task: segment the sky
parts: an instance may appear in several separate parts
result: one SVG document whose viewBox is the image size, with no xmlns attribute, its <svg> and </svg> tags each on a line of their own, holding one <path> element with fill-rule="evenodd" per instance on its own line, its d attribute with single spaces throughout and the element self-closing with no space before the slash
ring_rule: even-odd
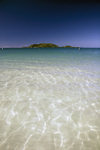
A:
<svg viewBox="0 0 100 150">
<path fill-rule="evenodd" d="M 21 47 L 36 43 L 53 43 L 58 45 L 61 46 L 67 45 L 85 47 L 100 47 L 100 4 L 98 1 L 83 0 L 77 1 L 79 0 L 71 0 L 67 1 L 61 0 L 0 0 L 0 47 Z"/>
</svg>

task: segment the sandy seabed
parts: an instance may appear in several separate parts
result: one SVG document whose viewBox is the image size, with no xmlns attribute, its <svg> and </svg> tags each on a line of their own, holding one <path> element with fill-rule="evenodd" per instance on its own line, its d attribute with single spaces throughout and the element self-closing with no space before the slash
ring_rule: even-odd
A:
<svg viewBox="0 0 100 150">
<path fill-rule="evenodd" d="M 92 72 L 81 70 L 77 68 L 49 67 L 36 67 L 28 68 L 24 70 L 12 69 L 0 69 L 0 150 L 100 150 L 100 75 Z"/>
</svg>

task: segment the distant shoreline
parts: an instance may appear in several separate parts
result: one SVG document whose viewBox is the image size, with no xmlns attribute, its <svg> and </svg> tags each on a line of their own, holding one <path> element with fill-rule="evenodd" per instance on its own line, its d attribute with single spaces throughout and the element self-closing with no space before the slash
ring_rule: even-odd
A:
<svg viewBox="0 0 100 150">
<path fill-rule="evenodd" d="M 18 47 L 0 47 L 0 49 L 3 49 L 1 50 L 6 49 L 20 49 L 27 48 L 25 49 L 30 48 L 35 48 L 33 49 L 38 48 L 69 48 L 82 49 L 82 48 L 85 49 L 91 49 L 89 48 L 93 49 L 97 48 L 95 49 L 100 49 L 100 47 L 79 47 L 67 45 L 65 46 L 59 46 L 55 44 L 51 43 L 40 43 L 38 44 L 32 44 L 28 46 Z"/>
<path fill-rule="evenodd" d="M 71 49 L 73 48 L 77 49 L 81 48 L 79 49 L 100 49 L 99 47 L 70 47 L 72 48 L 68 47 L 41 47 L 37 48 L 33 47 L 34 48 L 24 47 L 0 47 L 1 50 L 2 48 L 5 49 L 38 49 L 42 48 L 40 49 L 45 48 L 46 49 L 47 48 L 51 48 L 51 49 L 55 48 L 60 49 L 60 48 L 64 48 L 67 49 L 65 48 L 69 49 L 67 48 Z"/>
<path fill-rule="evenodd" d="M 55 44 L 51 43 L 40 43 L 38 44 L 32 44 L 26 47 L 21 47 L 24 48 L 81 48 L 79 47 L 74 47 L 69 45 L 65 46 L 59 46 Z"/>
</svg>

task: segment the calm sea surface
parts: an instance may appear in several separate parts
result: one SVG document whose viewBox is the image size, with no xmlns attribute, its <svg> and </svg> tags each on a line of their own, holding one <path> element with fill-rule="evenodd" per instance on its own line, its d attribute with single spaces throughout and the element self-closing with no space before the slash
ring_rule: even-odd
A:
<svg viewBox="0 0 100 150">
<path fill-rule="evenodd" d="M 0 49 L 0 150 L 100 150 L 100 49 L 81 49 L 51 48 L 42 48 L 40 49 Z"/>
</svg>

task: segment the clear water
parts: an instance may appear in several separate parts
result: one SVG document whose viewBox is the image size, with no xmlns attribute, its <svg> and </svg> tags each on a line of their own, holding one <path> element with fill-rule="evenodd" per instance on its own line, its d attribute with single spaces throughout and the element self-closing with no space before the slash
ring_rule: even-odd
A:
<svg viewBox="0 0 100 150">
<path fill-rule="evenodd" d="M 0 49 L 0 150 L 100 150 L 100 49 L 74 49 L 58 48 L 48 49 L 43 49 Z"/>
</svg>

